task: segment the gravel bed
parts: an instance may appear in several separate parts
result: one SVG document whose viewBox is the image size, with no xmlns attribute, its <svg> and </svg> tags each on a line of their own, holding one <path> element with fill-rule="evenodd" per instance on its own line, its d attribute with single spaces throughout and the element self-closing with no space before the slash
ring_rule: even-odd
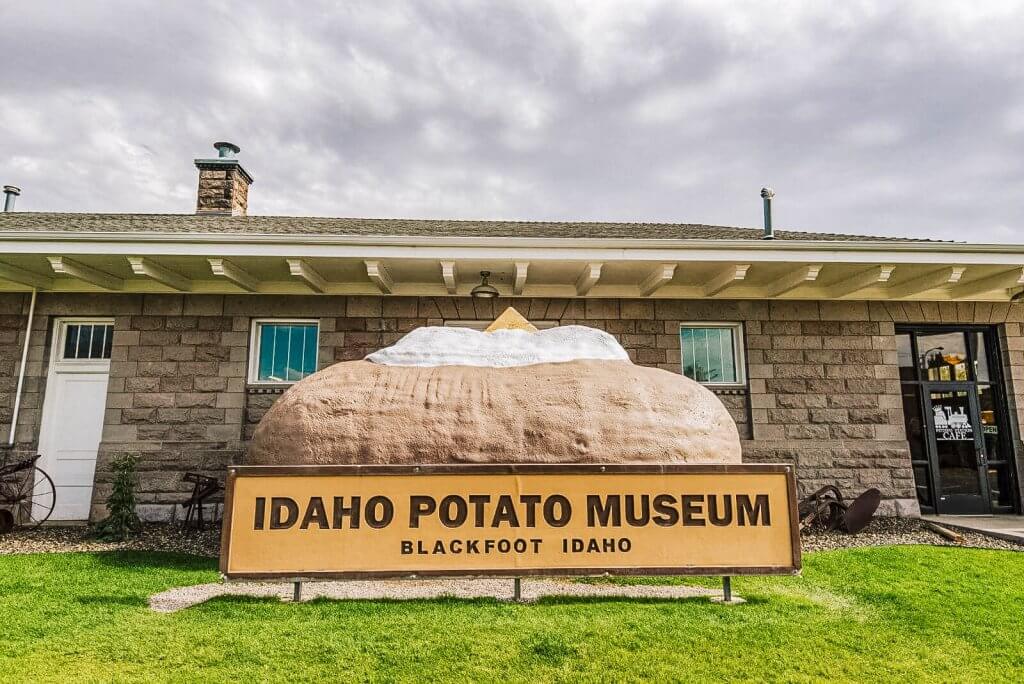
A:
<svg viewBox="0 0 1024 684">
<path fill-rule="evenodd" d="M 0 534 L 0 554 L 70 552 L 88 552 L 121 550 L 177 552 L 202 556 L 219 557 L 220 528 L 202 531 L 187 529 L 177 524 L 144 524 L 141 535 L 125 542 L 104 542 L 91 537 L 89 528 L 85 526 L 67 527 L 44 526 L 33 530 L 19 530 L 6 534 Z"/>
<path fill-rule="evenodd" d="M 144 525 L 142 533 L 137 538 L 124 542 L 104 542 L 91 538 L 87 527 L 45 527 L 29 531 L 18 531 L 0 535 L 0 554 L 27 553 L 128 550 L 177 552 L 212 557 L 219 556 L 220 528 L 200 532 L 193 529 L 184 529 L 181 525 L 148 523 Z M 926 528 L 921 520 L 906 518 L 875 518 L 860 534 L 852 535 L 841 532 L 829 532 L 819 529 L 806 530 L 801 536 L 802 547 L 805 552 L 888 545 L 923 544 L 946 546 L 959 545 Z M 962 546 L 1020 551 L 1024 551 L 1024 545 L 987 536 L 980 533 L 957 529 L 967 542 Z"/>
<path fill-rule="evenodd" d="M 1016 551 L 1024 551 L 1024 546 L 1013 542 L 988 536 L 980 533 L 959 529 L 951 530 L 965 537 L 965 544 L 958 544 L 925 527 L 923 520 L 908 518 L 882 517 L 873 519 L 864 530 L 856 535 L 852 535 L 836 531 L 830 532 L 819 529 L 805 530 L 801 537 L 803 551 L 808 552 L 863 547 L 893 545 L 925 544 L 941 546 L 958 546 Z"/>
</svg>

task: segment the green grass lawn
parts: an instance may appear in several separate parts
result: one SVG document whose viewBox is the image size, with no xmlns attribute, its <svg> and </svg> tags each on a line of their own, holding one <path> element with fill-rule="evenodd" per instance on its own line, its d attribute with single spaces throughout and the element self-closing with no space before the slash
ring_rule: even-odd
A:
<svg viewBox="0 0 1024 684">
<path fill-rule="evenodd" d="M 808 555 L 802 578 L 738 578 L 733 585 L 749 602 L 736 608 L 713 605 L 705 600 L 562 599 L 517 606 L 490 600 L 446 600 L 398 602 L 312 602 L 295 606 L 271 600 L 222 598 L 173 614 L 155 614 L 147 608 L 147 596 L 170 587 L 217 580 L 213 561 L 171 554 L 121 553 L 0 556 L 0 681 L 141 680 L 215 681 L 331 679 L 342 680 L 667 680 L 710 681 L 726 679 L 801 681 L 830 677 L 846 681 L 1021 681 L 1024 677 L 1024 553 L 928 547 L 887 547 Z"/>
</svg>

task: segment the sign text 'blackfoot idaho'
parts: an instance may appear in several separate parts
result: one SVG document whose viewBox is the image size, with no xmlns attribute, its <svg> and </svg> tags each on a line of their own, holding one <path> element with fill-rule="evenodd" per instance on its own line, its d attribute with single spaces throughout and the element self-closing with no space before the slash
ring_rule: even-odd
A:
<svg viewBox="0 0 1024 684">
<path fill-rule="evenodd" d="M 793 508 L 795 494 L 791 469 L 780 466 L 572 466 L 421 466 L 238 467 L 230 470 L 221 565 L 227 577 L 345 577 L 366 576 L 576 574 L 656 572 L 697 574 L 792 573 L 799 571 L 799 550 Z"/>
</svg>

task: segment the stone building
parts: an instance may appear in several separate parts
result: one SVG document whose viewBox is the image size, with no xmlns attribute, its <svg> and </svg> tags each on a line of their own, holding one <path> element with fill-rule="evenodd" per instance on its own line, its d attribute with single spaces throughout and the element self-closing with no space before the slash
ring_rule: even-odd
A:
<svg viewBox="0 0 1024 684">
<path fill-rule="evenodd" d="M 220 142 L 220 157 L 196 160 L 199 176 L 196 213 L 183 215 L 0 213 L 0 425 L 8 459 L 36 453 L 59 487 L 54 520 L 82 520 L 99 515 L 109 490 L 111 458 L 123 453 L 139 455 L 139 499 L 146 518 L 168 519 L 188 488 L 181 475 L 192 470 L 222 477 L 227 464 L 244 462 L 247 443 L 259 418 L 289 384 L 326 364 L 359 358 L 422 325 L 484 325 L 510 304 L 538 325 L 586 324 L 615 334 L 635 362 L 690 376 L 714 389 L 737 420 L 747 461 L 793 463 L 803 492 L 834 482 L 850 493 L 878 486 L 890 514 L 1021 512 L 1019 423 L 1024 415 L 1024 302 L 1024 247 L 694 225 L 361 219 L 246 216 L 250 176 L 236 159 L 237 147 Z M 497 297 L 471 296 L 485 278 Z"/>
</svg>

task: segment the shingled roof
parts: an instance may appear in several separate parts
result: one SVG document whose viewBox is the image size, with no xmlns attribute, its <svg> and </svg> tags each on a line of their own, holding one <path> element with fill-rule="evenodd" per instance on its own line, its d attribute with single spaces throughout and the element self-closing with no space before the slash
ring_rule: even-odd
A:
<svg viewBox="0 0 1024 684">
<path fill-rule="evenodd" d="M 98 233 L 214 233 L 250 235 L 464 237 L 623 239 L 716 240 L 761 240 L 762 229 L 695 224 L 454 220 L 429 220 L 303 217 L 283 216 L 229 216 L 182 214 L 109 214 L 0 212 L 0 232 L 64 232 L 81 234 Z M 919 239 L 776 230 L 775 237 L 780 240 L 796 240 L 850 242 L 929 242 Z"/>
</svg>

